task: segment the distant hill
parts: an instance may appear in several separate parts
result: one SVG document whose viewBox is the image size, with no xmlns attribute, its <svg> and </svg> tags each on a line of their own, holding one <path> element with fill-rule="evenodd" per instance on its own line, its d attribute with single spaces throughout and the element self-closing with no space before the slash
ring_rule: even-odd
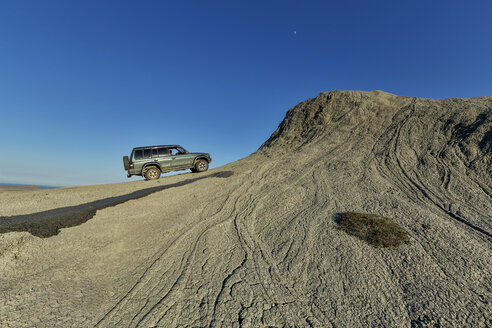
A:
<svg viewBox="0 0 492 328">
<path fill-rule="evenodd" d="M 40 187 L 33 185 L 25 185 L 5 184 L 1 184 L 0 182 L 0 192 L 3 191 L 18 191 L 35 190 L 39 190 L 40 188 Z"/>
<path fill-rule="evenodd" d="M 0 181 L 0 192 L 1 190 L 8 191 L 23 191 L 30 190 L 47 189 L 51 189 L 60 188 L 58 187 L 51 186 L 33 185 L 13 184 L 5 183 L 1 183 Z"/>
</svg>

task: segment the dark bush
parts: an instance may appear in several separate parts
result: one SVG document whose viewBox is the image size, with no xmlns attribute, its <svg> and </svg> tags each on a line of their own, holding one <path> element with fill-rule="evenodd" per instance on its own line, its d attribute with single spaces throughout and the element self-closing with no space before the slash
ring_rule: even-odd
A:
<svg viewBox="0 0 492 328">
<path fill-rule="evenodd" d="M 347 233 L 367 242 L 371 245 L 377 247 L 396 247 L 402 244 L 408 244 L 410 241 L 408 233 L 404 229 L 391 219 L 372 214 L 366 214 L 360 213 L 348 212 L 341 214 L 338 220 L 339 228 Z"/>
</svg>

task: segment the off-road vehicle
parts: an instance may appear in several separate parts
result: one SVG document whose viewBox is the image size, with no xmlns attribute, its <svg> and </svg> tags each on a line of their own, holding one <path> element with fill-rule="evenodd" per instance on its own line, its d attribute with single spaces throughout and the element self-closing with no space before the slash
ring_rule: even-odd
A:
<svg viewBox="0 0 492 328">
<path fill-rule="evenodd" d="M 148 180 L 152 180 L 159 179 L 162 173 L 173 171 L 184 170 L 189 169 L 193 172 L 202 172 L 207 170 L 211 161 L 211 156 L 207 153 L 190 153 L 182 147 L 178 145 L 162 145 L 158 146 L 137 147 L 132 150 L 130 157 L 123 156 L 124 169 L 128 171 L 128 177 L 135 175 L 144 177 Z"/>
</svg>

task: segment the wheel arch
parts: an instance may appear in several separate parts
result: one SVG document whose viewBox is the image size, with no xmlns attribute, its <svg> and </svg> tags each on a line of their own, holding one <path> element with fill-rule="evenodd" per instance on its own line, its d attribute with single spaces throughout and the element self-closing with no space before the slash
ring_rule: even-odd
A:
<svg viewBox="0 0 492 328">
<path fill-rule="evenodd" d="M 142 168 L 141 174 L 142 172 L 142 175 L 145 171 L 147 169 L 151 167 L 155 167 L 158 168 L 161 172 L 162 173 L 163 171 L 159 164 L 155 163 L 149 163 L 145 164 Z"/>
<path fill-rule="evenodd" d="M 195 158 L 193 162 L 194 166 L 198 160 L 203 159 L 207 161 L 209 164 L 210 162 L 208 158 L 206 158 L 208 157 L 202 156 L 201 155 L 196 157 Z"/>
</svg>

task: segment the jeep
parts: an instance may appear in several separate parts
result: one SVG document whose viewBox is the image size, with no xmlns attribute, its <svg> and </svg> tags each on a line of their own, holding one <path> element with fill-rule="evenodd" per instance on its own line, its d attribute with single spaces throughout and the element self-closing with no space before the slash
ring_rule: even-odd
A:
<svg viewBox="0 0 492 328">
<path fill-rule="evenodd" d="M 147 180 L 154 180 L 159 179 L 162 173 L 174 171 L 190 169 L 194 173 L 207 171 L 211 158 L 208 153 L 190 153 L 182 147 L 178 145 L 161 145 L 159 146 L 136 147 L 132 151 L 130 157 L 123 156 L 124 169 L 128 172 L 127 178 L 135 175 L 142 176 Z"/>
</svg>

